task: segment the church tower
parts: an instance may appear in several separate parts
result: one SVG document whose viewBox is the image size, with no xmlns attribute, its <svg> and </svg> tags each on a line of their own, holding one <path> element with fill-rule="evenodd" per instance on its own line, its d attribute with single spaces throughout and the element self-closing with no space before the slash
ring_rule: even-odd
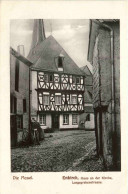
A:
<svg viewBox="0 0 128 194">
<path fill-rule="evenodd" d="M 45 35 L 44 24 L 43 19 L 35 19 L 34 22 L 33 33 L 32 40 L 31 49 L 32 49 L 38 45 L 40 43 L 45 40 L 46 36 Z"/>
</svg>

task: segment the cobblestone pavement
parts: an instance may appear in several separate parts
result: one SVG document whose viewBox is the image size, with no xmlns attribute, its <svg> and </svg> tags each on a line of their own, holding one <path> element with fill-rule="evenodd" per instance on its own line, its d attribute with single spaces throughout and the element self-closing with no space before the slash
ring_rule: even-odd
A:
<svg viewBox="0 0 128 194">
<path fill-rule="evenodd" d="M 50 171 L 54 172 L 69 171 L 102 171 L 104 170 L 102 164 L 98 158 L 97 159 L 96 155 L 94 151 L 95 145 L 95 136 L 94 131 L 90 131 L 78 130 L 76 131 L 64 131 L 56 132 L 51 134 L 54 137 L 49 137 L 50 134 L 46 134 L 45 135 L 45 140 L 41 142 L 41 144 L 37 146 L 30 146 L 27 148 L 20 148 L 12 149 L 11 154 L 11 161 L 12 159 L 11 166 L 12 172 L 43 172 Z"/>
</svg>

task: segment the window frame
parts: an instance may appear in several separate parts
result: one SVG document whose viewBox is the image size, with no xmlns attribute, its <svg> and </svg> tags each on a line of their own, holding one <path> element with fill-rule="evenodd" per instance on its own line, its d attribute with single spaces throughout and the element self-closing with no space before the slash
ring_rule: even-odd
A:
<svg viewBox="0 0 128 194">
<path fill-rule="evenodd" d="M 76 77 L 76 83 L 76 84 L 80 84 L 80 77 Z M 78 79 L 79 81 L 78 83 L 77 81 Z"/>
<path fill-rule="evenodd" d="M 48 74 L 44 74 L 44 82 L 47 83 L 48 82 Z M 47 79 L 47 80 L 45 79 L 46 77 Z"/>
<path fill-rule="evenodd" d="M 78 114 L 72 114 L 72 121 L 72 125 L 78 125 Z M 77 123 L 74 123 L 73 120 L 74 122 L 73 116 L 77 116 Z"/>
<path fill-rule="evenodd" d="M 53 74 L 49 74 L 49 82 L 51 82 L 51 83 L 54 82 L 54 75 Z M 52 77 L 52 81 L 50 79 L 51 75 Z"/>
<path fill-rule="evenodd" d="M 77 105 L 77 95 L 71 95 L 71 104 L 74 104 L 72 105 L 76 104 Z M 75 97 L 76 99 L 76 103 L 73 103 L 73 97 Z"/>
<path fill-rule="evenodd" d="M 46 114 L 39 114 L 39 124 L 43 126 L 46 126 Z M 40 122 L 40 117 L 41 119 L 42 122 Z M 44 117 L 44 118 L 43 119 L 43 117 Z M 44 121 L 44 122 L 43 123 L 43 121 Z"/>
<path fill-rule="evenodd" d="M 23 116 L 21 115 L 17 115 L 16 117 L 16 121 L 17 129 L 19 130 L 23 129 Z M 19 122 L 20 120 L 20 126 L 18 126 Z M 19 119 L 19 120 L 18 121 L 18 119 Z"/>
<path fill-rule="evenodd" d="M 55 95 L 55 105 L 61 105 L 61 95 Z M 56 103 L 56 97 L 60 97 L 60 103 Z"/>
<path fill-rule="evenodd" d="M 58 68 L 63 68 L 63 57 L 59 56 L 58 59 Z M 60 63 L 60 62 L 61 62 L 62 63 Z M 60 65 L 61 64 L 61 67 Z"/>
<path fill-rule="evenodd" d="M 63 114 L 63 125 L 69 125 L 69 114 Z M 64 120 L 65 115 L 67 118 L 67 122 L 66 123 L 64 122 L 65 118 Z"/>
<path fill-rule="evenodd" d="M 48 105 L 46 106 L 50 105 L 50 99 L 49 94 L 43 94 L 43 105 Z M 48 104 L 44 103 L 44 99 L 47 95 L 48 99 Z"/>
</svg>

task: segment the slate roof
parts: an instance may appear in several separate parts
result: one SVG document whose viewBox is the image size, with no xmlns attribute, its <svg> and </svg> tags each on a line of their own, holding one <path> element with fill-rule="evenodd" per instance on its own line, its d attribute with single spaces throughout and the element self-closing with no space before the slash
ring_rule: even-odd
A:
<svg viewBox="0 0 128 194">
<path fill-rule="evenodd" d="M 90 70 L 86 64 L 85 66 L 81 67 L 81 70 L 85 72 L 86 75 L 91 76 L 92 76 L 92 74 Z"/>
<path fill-rule="evenodd" d="M 89 92 L 85 86 L 84 99 L 84 103 L 92 103 L 92 96 Z"/>
<path fill-rule="evenodd" d="M 85 73 L 85 87 L 88 86 L 92 86 L 93 78 L 92 79 L 92 74 L 87 65 L 82 67 L 81 66 L 81 70 Z"/>
<path fill-rule="evenodd" d="M 71 58 L 61 46 L 55 39 L 52 35 L 50 36 L 30 50 L 30 52 L 28 56 L 28 60 L 29 60 L 34 64 L 32 67 L 32 69 L 39 70 L 49 71 L 54 72 L 58 72 L 58 69 L 55 62 L 55 58 L 59 56 L 60 54 L 63 55 L 64 55 L 64 59 L 63 66 L 64 70 L 63 73 L 79 75 L 85 75 L 81 70 Z"/>
<path fill-rule="evenodd" d="M 84 109 L 85 113 L 94 113 L 94 110 L 92 106 L 85 106 Z"/>
</svg>

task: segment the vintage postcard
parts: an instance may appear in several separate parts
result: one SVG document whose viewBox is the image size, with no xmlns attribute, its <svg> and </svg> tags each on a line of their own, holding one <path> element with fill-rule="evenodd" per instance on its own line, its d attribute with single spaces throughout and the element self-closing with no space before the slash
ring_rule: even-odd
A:
<svg viewBox="0 0 128 194">
<path fill-rule="evenodd" d="M 125 11 L 127 7 L 125 2 L 107 2 L 95 4 L 94 2 L 60 2 L 2 2 L 1 11 L 1 81 L 0 83 L 2 87 L 1 92 L 3 98 L 1 98 L 1 154 L 2 158 L 0 163 L 1 175 L 1 194 L 16 193 L 25 193 L 30 194 L 40 193 L 71 194 L 94 193 L 108 194 L 115 193 L 122 194 L 127 194 L 127 187 L 126 183 L 127 179 L 127 125 L 125 119 L 127 114 L 126 103 L 127 89 L 126 91 L 127 75 L 126 57 L 127 39 L 126 33 L 128 28 L 126 20 L 127 15 Z"/>
</svg>

